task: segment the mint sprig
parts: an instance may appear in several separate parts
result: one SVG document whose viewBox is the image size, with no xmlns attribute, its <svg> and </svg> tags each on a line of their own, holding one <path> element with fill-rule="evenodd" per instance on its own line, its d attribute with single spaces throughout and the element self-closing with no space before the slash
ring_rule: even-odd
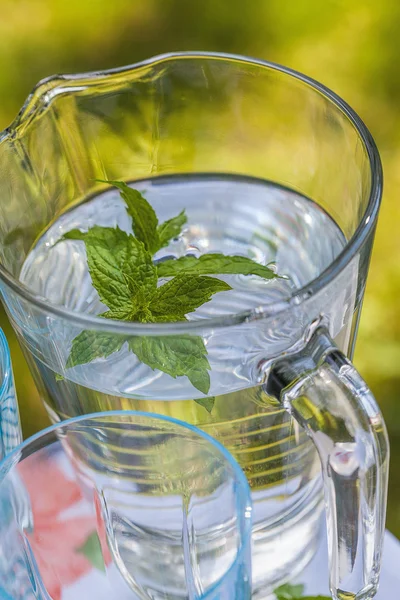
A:
<svg viewBox="0 0 400 600">
<path fill-rule="evenodd" d="M 81 241 L 85 244 L 88 266 L 93 286 L 108 310 L 99 315 L 104 318 L 131 322 L 152 323 L 186 321 L 186 315 L 210 300 L 215 293 L 228 291 L 232 288 L 225 282 L 209 275 L 226 274 L 256 275 L 268 279 L 279 277 L 269 267 L 261 265 L 246 257 L 217 254 L 204 255 L 199 258 L 188 256 L 154 263 L 152 256 L 180 234 L 187 221 L 185 211 L 159 225 L 155 211 L 141 193 L 122 182 L 107 181 L 118 188 L 132 222 L 133 235 L 116 228 L 95 226 L 86 231 L 74 229 L 65 234 L 59 241 L 68 240 Z M 81 332 L 73 341 L 66 368 L 72 368 L 99 358 L 104 358 L 120 350 L 125 343 L 140 361 L 175 378 L 186 376 L 195 388 L 207 396 L 210 386 L 210 365 L 207 358 L 207 350 L 202 337 L 193 335 L 139 336 L 129 336 L 89 330 Z M 215 399 L 211 397 L 197 399 L 196 402 L 211 412 Z M 172 278 L 159 287 L 157 281 L 161 278 Z"/>
<path fill-rule="evenodd" d="M 285 584 L 274 590 L 275 595 L 277 600 L 331 600 L 331 598 L 324 596 L 303 596 L 304 589 L 304 585 L 300 584 L 297 585 Z"/>
</svg>

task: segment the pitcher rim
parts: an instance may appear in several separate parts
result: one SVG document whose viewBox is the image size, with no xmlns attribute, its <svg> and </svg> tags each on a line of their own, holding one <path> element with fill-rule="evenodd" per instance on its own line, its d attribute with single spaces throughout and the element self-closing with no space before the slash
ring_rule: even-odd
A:
<svg viewBox="0 0 400 600">
<path fill-rule="evenodd" d="M 107 332 L 130 333 L 134 335 L 165 335 L 174 332 L 190 332 L 196 330 L 222 328 L 256 320 L 274 317 L 293 306 L 297 306 L 316 294 L 333 280 L 350 262 L 361 248 L 375 226 L 382 196 L 383 178 L 381 159 L 375 142 L 368 128 L 356 112 L 338 95 L 330 89 L 316 80 L 300 72 L 280 64 L 239 54 L 216 52 L 185 51 L 160 54 L 132 64 L 114 68 L 70 74 L 53 75 L 40 80 L 29 95 L 18 114 L 11 124 L 0 133 L 0 144 L 9 138 L 17 128 L 35 114 L 37 105 L 29 109 L 33 100 L 42 101 L 45 94 L 49 92 L 49 83 L 55 91 L 58 83 L 71 82 L 76 88 L 80 80 L 100 80 L 106 77 L 131 72 L 144 67 L 181 59 L 197 59 L 206 58 L 231 62 L 240 62 L 279 72 L 308 86 L 321 94 L 346 116 L 355 129 L 365 148 L 369 161 L 371 181 L 368 203 L 355 231 L 336 258 L 317 277 L 298 289 L 292 291 L 285 299 L 229 315 L 218 316 L 202 320 L 181 322 L 145 323 L 111 320 L 75 311 L 53 304 L 42 297 L 32 292 L 0 264 L 0 278 L 19 295 L 44 311 L 60 318 L 71 320 L 87 329 L 92 328 Z"/>
</svg>

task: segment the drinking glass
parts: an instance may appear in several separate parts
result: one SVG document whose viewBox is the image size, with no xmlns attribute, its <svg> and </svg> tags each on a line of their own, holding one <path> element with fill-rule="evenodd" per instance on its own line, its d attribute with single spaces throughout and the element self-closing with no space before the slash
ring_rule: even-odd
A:
<svg viewBox="0 0 400 600">
<path fill-rule="evenodd" d="M 22 437 L 18 406 L 17 404 L 8 343 L 2 330 L 0 328 L 0 459 L 2 459 L 15 447 L 22 442 Z"/>
<path fill-rule="evenodd" d="M 253 493 L 253 596 L 258 600 L 269 596 L 274 588 L 302 570 L 316 550 L 322 525 L 324 488 L 327 519 L 331 588 L 334 599 L 372 598 L 377 590 L 385 517 L 388 464 L 388 440 L 381 413 L 370 391 L 351 363 L 382 190 L 381 166 L 378 151 L 365 125 L 347 104 L 319 83 L 283 67 L 245 57 L 200 53 L 162 55 L 135 65 L 103 72 L 50 77 L 33 90 L 15 122 L 0 137 L 0 287 L 4 305 L 19 339 L 42 398 L 53 420 L 111 409 L 141 410 L 175 417 L 202 428 L 229 449 L 245 471 Z M 154 261 L 213 253 L 245 255 L 276 270 L 282 277 L 267 282 L 256 277 L 239 275 L 228 278 L 232 291 L 217 294 L 184 322 L 156 324 L 114 321 L 96 316 L 106 310 L 92 285 L 82 241 L 59 241 L 69 229 L 86 230 L 94 225 L 132 229 L 121 198 L 104 180 L 124 181 L 144 193 L 161 223 L 186 210 L 187 222 L 182 233 L 156 254 Z M 210 388 L 206 397 L 183 376 L 174 376 L 140 361 L 124 342 L 116 353 L 67 369 L 72 341 L 84 331 L 113 343 L 121 338 L 146 347 L 161 348 L 158 357 L 168 371 L 169 350 L 174 343 L 199 344 L 206 349 L 210 370 Z"/>
<path fill-rule="evenodd" d="M 161 416 L 129 411 L 111 412 L 75 418 L 62 422 L 32 437 L 9 454 L 0 465 L 0 597 L 15 600 L 99 599 L 138 600 L 249 600 L 251 596 L 251 509 L 250 492 L 245 476 L 237 463 L 219 443 L 192 426 Z M 25 503 L 16 503 L 22 483 L 26 492 Z"/>
</svg>

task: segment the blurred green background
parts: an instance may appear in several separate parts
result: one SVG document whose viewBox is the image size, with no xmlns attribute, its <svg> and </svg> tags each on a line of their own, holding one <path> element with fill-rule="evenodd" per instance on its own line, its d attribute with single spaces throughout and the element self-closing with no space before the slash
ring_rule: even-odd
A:
<svg viewBox="0 0 400 600">
<path fill-rule="evenodd" d="M 33 86 L 42 78 L 55 73 L 102 69 L 131 63 L 162 52 L 182 50 L 209 50 L 241 53 L 277 62 L 302 71 L 333 89 L 353 106 L 370 128 L 381 152 L 385 175 L 384 201 L 379 222 L 358 339 L 355 362 L 380 402 L 389 428 L 392 446 L 392 458 L 388 527 L 400 538 L 400 469 L 395 468 L 400 452 L 400 404 L 398 398 L 400 387 L 400 252 L 398 187 L 400 182 L 400 94 L 399 59 L 400 3 L 396 0 L 371 1 L 367 0 L 300 0 L 250 0 L 111 0 L 0 0 L 0 129 L 9 125 Z M 10 340 L 24 431 L 27 436 L 48 422 L 22 355 L 3 313 L 0 322 Z"/>
</svg>

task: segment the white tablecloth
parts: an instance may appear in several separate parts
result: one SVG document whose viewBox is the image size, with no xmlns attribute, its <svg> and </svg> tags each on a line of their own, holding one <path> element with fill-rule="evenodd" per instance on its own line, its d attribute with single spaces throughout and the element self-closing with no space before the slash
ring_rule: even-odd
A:
<svg viewBox="0 0 400 600">
<path fill-rule="evenodd" d="M 400 597 L 400 542 L 388 532 L 386 533 L 380 588 L 378 593 L 374 600 L 398 600 Z M 328 564 L 326 542 L 324 538 L 316 555 L 313 560 L 299 576 L 292 583 L 301 583 L 305 585 L 305 593 L 313 595 L 321 594 L 329 596 L 328 579 Z M 75 600 L 77 591 L 82 595 L 82 590 L 87 586 L 88 597 L 90 599 L 94 584 L 99 583 L 100 587 L 96 586 L 97 591 L 100 589 L 99 595 L 96 596 L 96 600 L 109 600 L 109 590 L 104 589 L 104 596 L 101 592 L 101 584 L 102 577 L 99 572 L 93 571 L 91 574 L 85 577 L 64 592 L 62 600 Z M 119 591 L 118 596 L 120 600 L 131 600 L 132 596 L 130 592 L 123 585 Z"/>
</svg>

